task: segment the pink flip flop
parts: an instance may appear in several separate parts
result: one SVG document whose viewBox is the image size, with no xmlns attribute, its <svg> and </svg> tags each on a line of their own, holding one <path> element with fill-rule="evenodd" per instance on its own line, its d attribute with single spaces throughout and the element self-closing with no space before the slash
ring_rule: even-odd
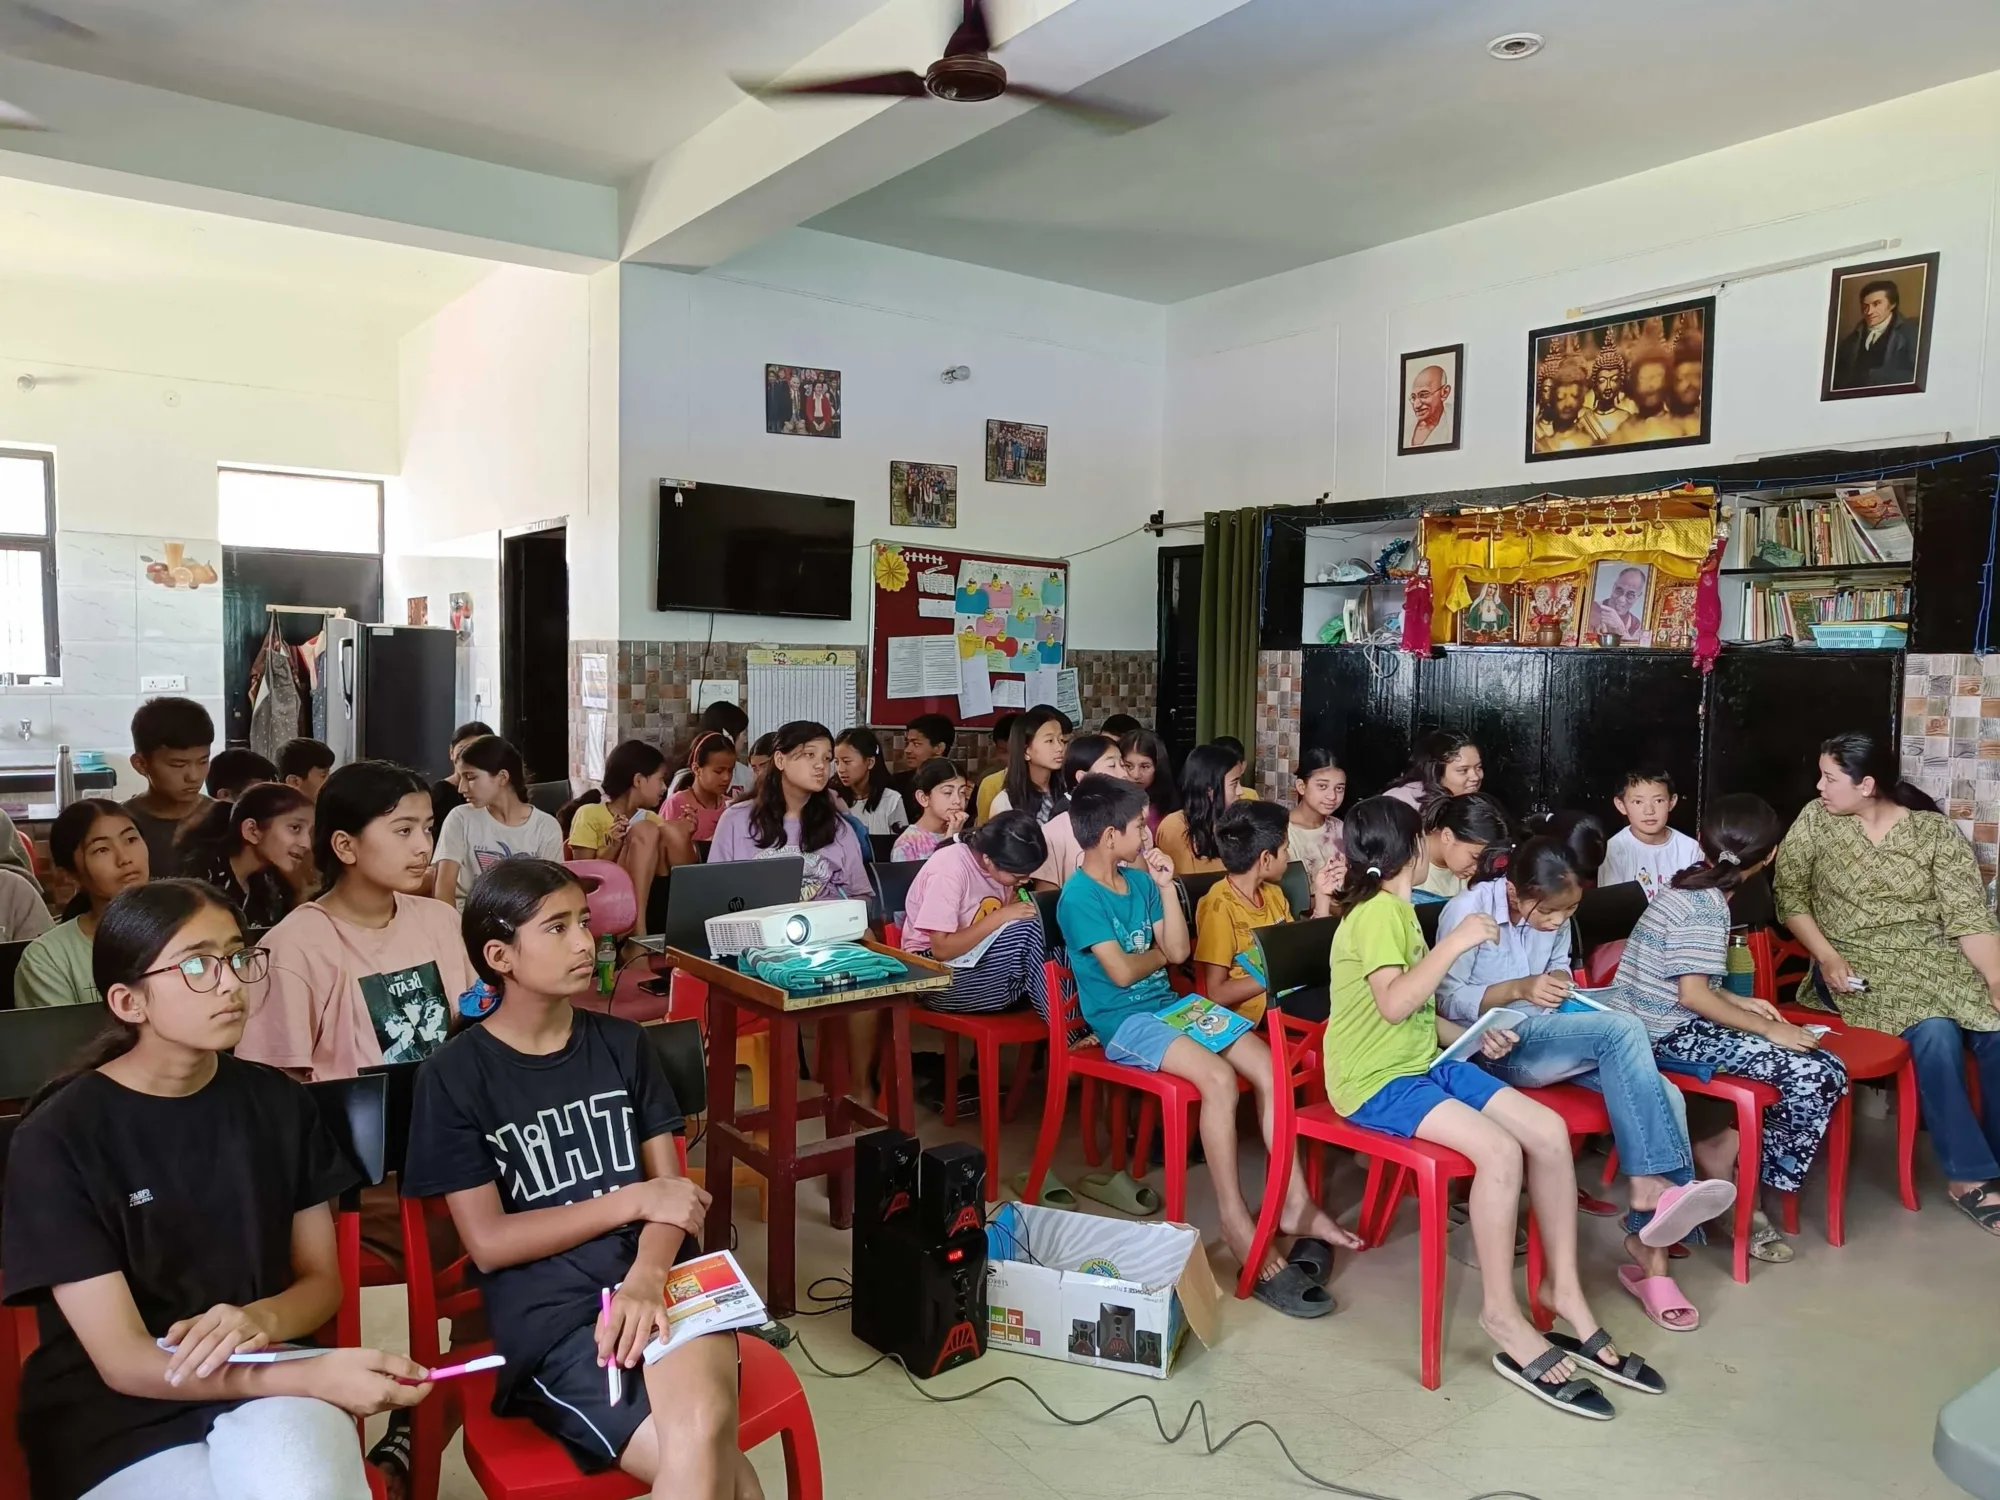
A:
<svg viewBox="0 0 2000 1500">
<path fill-rule="evenodd" d="M 1621 1285 L 1641 1303 L 1648 1317 L 1658 1326 L 1670 1332 L 1692 1332 L 1699 1326 L 1699 1312 L 1687 1300 L 1671 1277 L 1646 1277 L 1640 1267 L 1630 1264 L 1619 1267 L 1618 1275 Z M 1668 1322 L 1665 1315 L 1674 1312 L 1693 1314 L 1692 1321 Z"/>
<path fill-rule="evenodd" d="M 1669 1187 L 1661 1194 L 1652 1219 L 1637 1232 L 1642 1243 L 1652 1248 L 1661 1248 L 1677 1244 L 1697 1227 L 1727 1212 L 1735 1203 L 1736 1191 L 1734 1184 L 1724 1180 L 1710 1179 Z"/>
</svg>

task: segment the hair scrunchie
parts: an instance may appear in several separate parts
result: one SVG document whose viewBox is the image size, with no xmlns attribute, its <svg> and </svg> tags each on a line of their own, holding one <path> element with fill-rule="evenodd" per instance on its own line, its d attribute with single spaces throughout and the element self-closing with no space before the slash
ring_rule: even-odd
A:
<svg viewBox="0 0 2000 1500">
<path fill-rule="evenodd" d="M 1375 878 L 1382 878 L 1383 872 L 1379 866 L 1371 865 L 1366 868 L 1366 874 Z"/>
<path fill-rule="evenodd" d="M 1509 867 L 1511 860 L 1511 853 L 1502 853 L 1492 858 L 1491 867 L 1495 873 L 1504 873 Z"/>
<path fill-rule="evenodd" d="M 1724 849 L 1717 854 L 1717 864 L 1737 866 L 1741 865 L 1741 857 L 1733 850 Z"/>
<path fill-rule="evenodd" d="M 458 997 L 457 1008 L 462 1017 L 469 1020 L 480 1020 L 491 1014 L 501 1004 L 501 996 L 492 985 L 482 979 Z"/>
</svg>

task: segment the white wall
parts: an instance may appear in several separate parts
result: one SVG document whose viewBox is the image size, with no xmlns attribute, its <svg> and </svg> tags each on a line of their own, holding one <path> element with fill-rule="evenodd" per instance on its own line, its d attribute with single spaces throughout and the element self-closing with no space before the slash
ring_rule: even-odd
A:
<svg viewBox="0 0 2000 1500">
<path fill-rule="evenodd" d="M 1992 236 L 2000 201 L 2000 73 L 1937 89 L 1583 191 L 1186 302 L 1170 309 L 1166 442 L 1167 508 L 1176 515 L 1229 505 L 1304 503 L 1330 489 L 1336 500 L 1527 482 L 1555 486 L 1607 473 L 1694 469 L 1779 450 L 1937 434 L 1969 439 L 2000 429 L 2000 382 L 1988 379 L 2000 341 Z M 1941 251 L 1936 327 L 1927 394 L 1823 403 L 1818 399 L 1830 266 L 1822 265 L 1727 286 L 1718 294 L 1710 445 L 1528 465 L 1523 456 L 1529 329 L 1563 323 L 1576 305 L 1877 239 L 1901 239 L 1898 248 L 1855 260 Z M 1455 453 L 1395 456 L 1398 354 L 1459 341 L 1466 345 L 1463 447 Z"/>
<path fill-rule="evenodd" d="M 810 231 L 794 231 L 704 275 L 690 276 L 632 263 L 618 269 L 619 637 L 669 640 L 706 639 L 708 616 L 653 610 L 658 480 L 662 477 L 736 483 L 854 499 L 858 544 L 881 538 L 1037 556 L 1065 556 L 1135 529 L 1159 506 L 1164 314 L 1154 306 Z M 1155 642 L 1153 538 L 1142 535 L 1075 559 L 1068 644 L 1086 648 L 1146 648 Z M 768 362 L 832 367 L 843 375 L 843 435 L 839 441 L 765 434 L 762 367 Z M 955 530 L 889 529 L 888 466 L 897 459 L 958 465 L 958 526 Z M 851 620 L 811 621 L 717 615 L 715 639 L 862 644 L 867 632 L 867 549 L 855 551 Z M 982 450 L 988 417 L 1048 424 L 1048 486 L 1040 488 L 985 483 Z M 971 380 L 946 387 L 939 372 L 958 363 L 971 367 Z"/>
</svg>

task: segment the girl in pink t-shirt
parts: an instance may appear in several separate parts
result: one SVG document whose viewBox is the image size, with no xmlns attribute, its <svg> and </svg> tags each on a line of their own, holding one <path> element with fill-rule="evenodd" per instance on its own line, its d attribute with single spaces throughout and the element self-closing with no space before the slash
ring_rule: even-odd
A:
<svg viewBox="0 0 2000 1500">
<path fill-rule="evenodd" d="M 733 742 L 720 731 L 710 731 L 696 738 L 688 759 L 692 777 L 688 784 L 668 796 L 660 814 L 669 823 L 687 824 L 696 843 L 710 843 L 714 838 L 717 823 L 731 804 L 730 785 L 735 770 L 736 754 Z"/>
<path fill-rule="evenodd" d="M 1047 856 L 1047 843 L 1031 812 L 1005 811 L 929 859 L 910 886 L 902 929 L 905 948 L 926 953 L 953 968 L 950 991 L 925 991 L 920 998 L 932 1009 L 955 1013 L 989 1013 L 1013 1009 L 1024 997 L 1045 1017 L 1048 1003 L 1045 979 L 1046 944 L 1038 909 L 1023 890 Z"/>
<path fill-rule="evenodd" d="M 892 863 L 925 860 L 959 836 L 967 819 L 967 800 L 972 788 L 958 767 L 946 757 L 939 756 L 925 762 L 915 773 L 911 785 L 911 794 L 923 814 L 899 835 L 892 849 Z"/>
</svg>

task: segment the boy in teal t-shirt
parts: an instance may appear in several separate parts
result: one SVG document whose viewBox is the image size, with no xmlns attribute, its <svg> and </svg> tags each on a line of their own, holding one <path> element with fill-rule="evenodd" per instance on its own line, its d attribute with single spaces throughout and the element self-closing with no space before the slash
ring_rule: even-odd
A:
<svg viewBox="0 0 2000 1500">
<path fill-rule="evenodd" d="M 1070 801 L 1071 828 L 1083 852 L 1081 867 L 1064 886 L 1056 909 L 1083 1013 L 1111 1062 L 1187 1079 L 1201 1091 L 1200 1130 L 1225 1237 L 1239 1258 L 1248 1258 L 1257 1227 L 1242 1195 L 1237 1169 L 1236 1109 L 1240 1077 L 1257 1095 L 1260 1119 L 1271 1121 L 1272 1070 L 1270 1048 L 1253 1031 L 1218 1054 L 1158 1017 L 1176 998 L 1164 970 L 1189 959 L 1191 943 L 1170 860 L 1156 849 L 1142 854 L 1147 796 L 1129 781 L 1088 775 L 1078 782 Z M 1333 1245 L 1360 1246 L 1312 1201 L 1295 1160 L 1280 1225 L 1281 1232 L 1300 1237 L 1290 1261 L 1268 1247 L 1255 1295 L 1292 1316 L 1317 1317 L 1333 1311 L 1333 1300 L 1321 1284 L 1331 1269 Z"/>
</svg>

